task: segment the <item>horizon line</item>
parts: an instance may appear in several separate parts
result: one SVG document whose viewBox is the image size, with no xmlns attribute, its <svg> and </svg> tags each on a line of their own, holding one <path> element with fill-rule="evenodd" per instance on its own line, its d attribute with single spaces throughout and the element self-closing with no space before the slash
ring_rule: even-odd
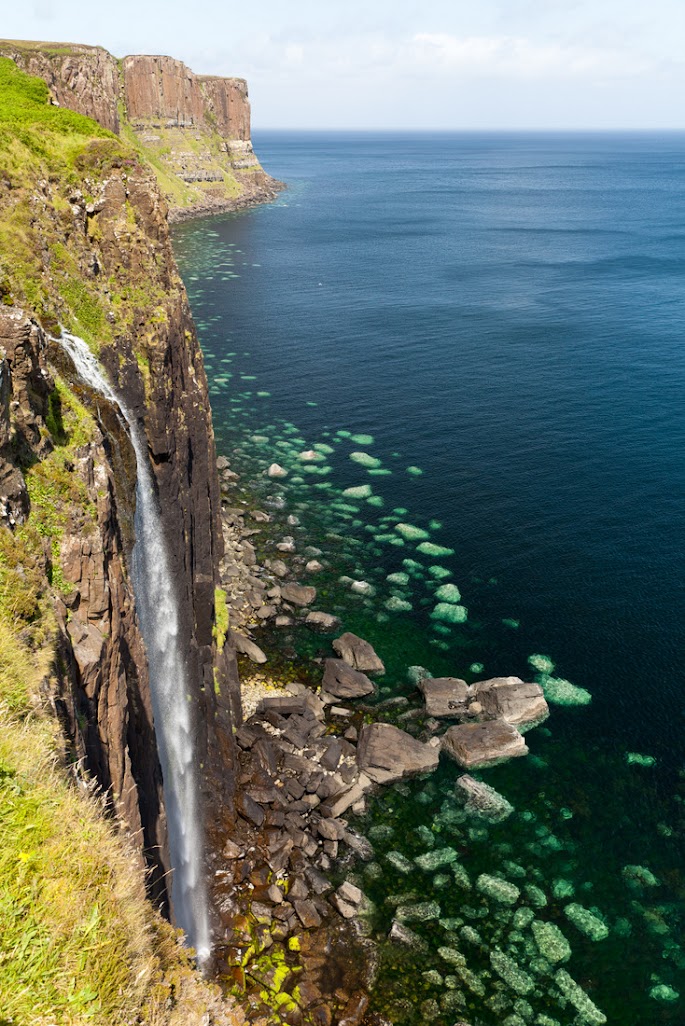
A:
<svg viewBox="0 0 685 1026">
<path fill-rule="evenodd" d="M 671 127 L 597 127 L 587 126 L 558 128 L 544 127 L 487 127 L 483 128 L 435 127 L 379 127 L 293 126 L 253 125 L 251 131 L 319 133 L 329 132 L 350 133 L 375 133 L 396 134 L 400 133 L 421 134 L 489 134 L 493 133 L 508 134 L 602 134 L 685 134 L 685 126 Z"/>
</svg>

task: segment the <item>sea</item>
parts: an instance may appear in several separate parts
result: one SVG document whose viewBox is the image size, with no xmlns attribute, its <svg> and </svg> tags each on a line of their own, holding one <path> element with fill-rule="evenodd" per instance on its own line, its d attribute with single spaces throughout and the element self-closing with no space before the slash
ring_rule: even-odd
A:
<svg viewBox="0 0 685 1026">
<path fill-rule="evenodd" d="M 474 774 L 510 803 L 500 817 L 485 817 L 455 799 L 456 763 L 443 761 L 437 773 L 384 789 L 352 823 L 374 844 L 374 859 L 340 867 L 369 897 L 364 929 L 376 941 L 377 961 L 371 1009 L 397 1026 L 467 1022 L 475 1026 L 652 1026 L 685 1023 L 685 166 L 683 134 L 262 133 L 253 140 L 261 162 L 288 187 L 270 205 L 181 224 L 173 239 L 205 355 L 218 448 L 240 474 L 238 500 L 260 505 L 273 516 L 259 555 L 275 558 L 274 542 L 293 537 L 299 580 L 318 587 L 317 607 L 341 615 L 345 626 L 371 641 L 387 664 L 377 700 L 401 699 L 382 715 L 408 730 L 425 731 L 415 681 L 430 674 L 474 681 L 511 674 L 541 683 L 551 706 L 548 721 L 526 733 L 529 755 Z M 327 641 L 300 629 L 280 628 L 265 639 L 295 673 L 321 675 L 311 656 L 331 654 Z M 407 931 L 403 945 L 387 939 L 394 922 Z M 324 569 L 307 573 L 302 563 L 314 557 Z M 265 475 L 276 462 L 288 477 Z"/>
</svg>

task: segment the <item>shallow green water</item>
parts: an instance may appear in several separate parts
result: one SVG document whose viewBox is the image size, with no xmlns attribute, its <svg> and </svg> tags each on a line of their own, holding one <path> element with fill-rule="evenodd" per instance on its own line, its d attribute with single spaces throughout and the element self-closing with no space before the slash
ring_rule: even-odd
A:
<svg viewBox="0 0 685 1026">
<path fill-rule="evenodd" d="M 369 639 L 384 657 L 379 699 L 405 694 L 417 706 L 409 667 L 423 666 L 436 677 L 544 674 L 548 698 L 590 704 L 553 704 L 547 724 L 527 734 L 530 756 L 482 773 L 482 778 L 507 798 L 516 811 L 495 825 L 465 816 L 453 795 L 457 767 L 446 762 L 430 780 L 413 780 L 374 798 L 367 816 L 354 825 L 372 838 L 374 862 L 350 870 L 373 903 L 368 929 L 380 941 L 374 1006 L 397 1026 L 449 1025 L 461 1018 L 485 1026 L 603 1021 L 563 974 L 570 974 L 610 1023 L 623 1026 L 684 1023 L 682 730 L 676 639 L 683 624 L 678 618 L 678 473 L 671 461 L 680 441 L 673 420 L 678 402 L 660 373 L 665 360 L 647 348 L 660 332 L 675 377 L 679 367 L 671 318 L 675 301 L 648 316 L 650 288 L 668 291 L 672 268 L 652 263 L 636 280 L 635 256 L 603 266 L 610 282 L 601 295 L 601 326 L 587 295 L 602 289 L 594 246 L 641 247 L 660 211 L 661 167 L 648 149 L 618 149 L 611 174 L 639 193 L 651 219 L 624 225 L 640 242 L 614 238 L 615 211 L 599 243 L 600 197 L 613 157 L 590 142 L 583 153 L 545 148 L 483 152 L 459 207 L 446 208 L 446 144 L 425 160 L 425 144 L 408 172 L 421 191 L 412 223 L 387 210 L 388 196 L 399 196 L 397 163 L 386 173 L 393 187 L 374 194 L 374 168 L 383 167 L 383 154 L 365 158 L 365 184 L 356 190 L 352 143 L 310 143 L 288 150 L 288 179 L 309 144 L 311 180 L 300 181 L 273 208 L 181 227 L 175 238 L 206 356 L 219 447 L 242 475 L 236 501 L 242 496 L 273 514 L 262 556 L 278 557 L 272 542 L 292 534 L 300 554 L 313 545 L 327 569 L 310 578 L 320 591 L 316 606 L 342 616 L 345 627 Z M 416 246 L 430 245 L 391 311 L 406 309 L 407 338 L 398 332 L 383 289 L 403 276 L 397 264 L 385 266 L 401 244 L 404 266 Z M 287 661 L 330 653 L 327 643 L 303 630 L 269 631 Z M 515 209 L 518 232 L 541 214 L 545 225 L 563 219 L 570 233 L 557 244 L 543 228 L 508 249 L 507 220 Z M 385 941 L 397 909 L 416 936 L 416 950 Z M 474 345 L 446 360 L 442 347 L 467 319 Z M 458 274 L 443 254 L 445 222 L 465 248 Z M 459 405 L 436 408 L 435 396 L 448 376 Z M 420 348 L 407 352 L 420 310 L 428 313 Z M 523 158 L 551 165 L 521 182 Z M 445 863 L 430 871 L 423 856 L 449 849 Z M 455 287 L 455 310 L 444 311 L 446 274 Z M 571 233 L 568 192 L 571 187 L 581 224 Z M 537 939 L 569 959 L 544 962 Z M 469 261 L 492 260 L 482 278 L 469 275 Z M 274 461 L 288 470 L 283 482 L 264 477 Z M 501 368 L 520 358 L 525 376 L 508 376 Z M 652 412 L 649 425 L 642 424 L 636 397 Z M 510 173 L 505 211 L 497 191 Z M 344 192 L 334 189 L 344 163 Z M 487 169 L 496 161 L 498 187 Z"/>
</svg>

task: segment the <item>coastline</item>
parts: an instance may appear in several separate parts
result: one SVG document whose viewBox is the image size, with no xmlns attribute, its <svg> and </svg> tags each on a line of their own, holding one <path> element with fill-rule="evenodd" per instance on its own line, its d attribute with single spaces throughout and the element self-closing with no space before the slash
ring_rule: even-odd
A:
<svg viewBox="0 0 685 1026">
<path fill-rule="evenodd" d="M 287 189 L 287 184 L 263 173 L 263 178 L 255 189 L 246 192 L 238 197 L 231 199 L 219 196 L 213 197 L 209 192 L 203 200 L 186 207 L 180 207 L 169 204 L 168 220 L 169 226 L 205 217 L 242 211 L 271 202 L 282 192 Z"/>
</svg>

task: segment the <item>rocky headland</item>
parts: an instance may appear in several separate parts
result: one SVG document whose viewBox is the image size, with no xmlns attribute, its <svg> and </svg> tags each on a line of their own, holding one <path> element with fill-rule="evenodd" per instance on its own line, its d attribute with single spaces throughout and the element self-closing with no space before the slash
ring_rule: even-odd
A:
<svg viewBox="0 0 685 1026">
<path fill-rule="evenodd" d="M 133 55 L 118 59 L 99 46 L 0 40 L 0 52 L 29 74 L 41 77 L 49 87 L 51 102 L 87 116 L 131 144 L 155 174 L 168 206 L 169 222 L 200 215 L 236 210 L 274 198 L 284 186 L 264 172 L 253 149 L 250 132 L 250 106 L 246 81 L 240 78 L 196 75 L 182 62 L 167 56 Z"/>
</svg>

